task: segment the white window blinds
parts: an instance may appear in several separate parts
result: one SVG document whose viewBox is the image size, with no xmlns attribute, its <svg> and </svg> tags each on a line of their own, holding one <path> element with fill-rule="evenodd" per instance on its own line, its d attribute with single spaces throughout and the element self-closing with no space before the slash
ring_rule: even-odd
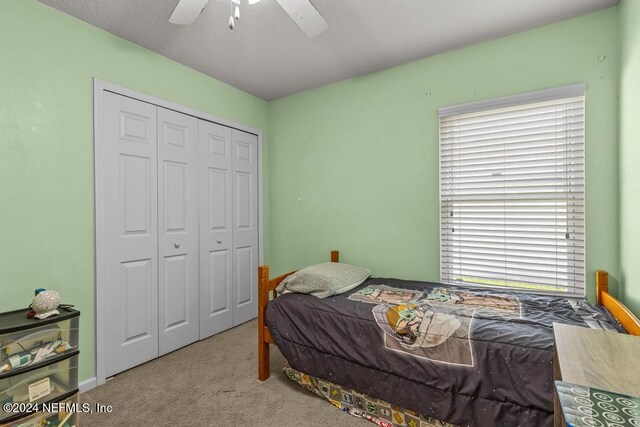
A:
<svg viewBox="0 0 640 427">
<path fill-rule="evenodd" d="M 441 109 L 440 114 L 441 279 L 444 283 L 467 283 L 530 289 L 541 292 L 556 292 L 584 295 L 585 277 L 585 210 L 584 84 Z"/>
</svg>

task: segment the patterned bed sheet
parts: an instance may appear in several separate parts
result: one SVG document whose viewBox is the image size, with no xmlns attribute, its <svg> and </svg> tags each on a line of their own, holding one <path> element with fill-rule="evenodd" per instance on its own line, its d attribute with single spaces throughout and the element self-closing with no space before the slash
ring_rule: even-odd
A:
<svg viewBox="0 0 640 427">
<path fill-rule="evenodd" d="M 301 294 L 287 294 L 273 300 L 267 305 L 266 320 L 273 340 L 294 369 L 350 388 L 435 418 L 462 426 L 530 427 L 551 426 L 553 422 L 553 322 L 614 331 L 619 331 L 619 325 L 607 310 L 580 300 L 495 289 L 484 289 L 384 278 L 371 278 L 351 292 L 323 299 Z"/>
<path fill-rule="evenodd" d="M 356 391 L 300 372 L 292 368 L 286 363 L 283 368 L 283 373 L 292 381 L 314 394 L 324 399 L 342 411 L 356 417 L 365 419 L 381 427 L 456 427 L 455 425 L 440 421 L 433 418 L 408 409 L 397 406 L 376 398 Z"/>
</svg>

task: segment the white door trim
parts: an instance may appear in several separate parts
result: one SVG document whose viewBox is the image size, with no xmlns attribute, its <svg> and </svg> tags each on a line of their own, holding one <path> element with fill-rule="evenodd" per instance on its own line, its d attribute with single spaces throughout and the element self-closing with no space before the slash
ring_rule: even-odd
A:
<svg viewBox="0 0 640 427">
<path fill-rule="evenodd" d="M 264 260 L 263 231 L 263 158 L 262 131 L 248 126 L 168 101 L 98 79 L 94 77 L 94 205 L 95 221 L 94 225 L 95 249 L 94 267 L 95 275 L 95 341 L 96 385 L 103 385 L 106 381 L 105 361 L 106 357 L 106 333 L 105 323 L 108 319 L 105 307 L 105 276 L 104 259 L 105 249 L 104 220 L 103 213 L 105 208 L 102 204 L 103 188 L 100 168 L 102 137 L 102 113 L 101 109 L 103 92 L 107 91 L 192 116 L 201 119 L 253 134 L 258 137 L 258 203 L 259 217 L 258 254 L 259 264 L 263 264 Z"/>
</svg>

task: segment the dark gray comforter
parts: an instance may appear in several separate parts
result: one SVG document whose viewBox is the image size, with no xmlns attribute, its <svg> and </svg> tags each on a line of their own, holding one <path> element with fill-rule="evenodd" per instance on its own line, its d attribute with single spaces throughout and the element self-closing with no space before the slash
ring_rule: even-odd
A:
<svg viewBox="0 0 640 427">
<path fill-rule="evenodd" d="M 553 343 L 552 322 L 621 331 L 620 326 L 604 308 L 580 301 L 497 290 L 456 287 L 433 283 L 372 278 L 352 292 L 325 299 L 299 294 L 286 294 L 268 304 L 266 320 L 275 343 L 294 369 L 339 384 L 447 422 L 465 426 L 551 426 L 553 406 Z"/>
</svg>

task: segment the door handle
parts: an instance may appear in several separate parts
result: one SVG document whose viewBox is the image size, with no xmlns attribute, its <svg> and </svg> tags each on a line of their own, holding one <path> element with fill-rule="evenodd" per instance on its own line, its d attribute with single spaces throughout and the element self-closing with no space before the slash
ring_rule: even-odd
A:
<svg viewBox="0 0 640 427">
<path fill-rule="evenodd" d="M 177 249 L 180 248 L 180 244 L 178 242 L 174 242 L 173 246 Z"/>
<path fill-rule="evenodd" d="M 217 239 L 217 243 L 220 244 L 222 243 L 222 239 Z"/>
</svg>

